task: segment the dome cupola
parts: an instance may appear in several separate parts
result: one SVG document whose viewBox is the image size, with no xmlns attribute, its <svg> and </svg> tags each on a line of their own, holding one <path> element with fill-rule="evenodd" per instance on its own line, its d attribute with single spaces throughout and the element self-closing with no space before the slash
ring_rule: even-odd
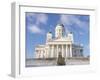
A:
<svg viewBox="0 0 100 80">
<path fill-rule="evenodd" d="M 60 38 L 63 37 L 64 31 L 64 25 L 62 24 L 57 24 L 56 28 L 55 29 L 55 36 L 56 38 Z"/>
</svg>

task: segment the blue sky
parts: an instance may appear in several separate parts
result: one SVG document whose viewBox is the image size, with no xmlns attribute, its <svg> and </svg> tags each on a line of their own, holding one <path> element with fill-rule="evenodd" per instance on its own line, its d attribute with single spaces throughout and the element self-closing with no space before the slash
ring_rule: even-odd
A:
<svg viewBox="0 0 100 80">
<path fill-rule="evenodd" d="M 90 23 L 89 19 L 89 15 L 83 15 L 67 14 L 61 14 L 45 13 L 40 13 L 26 12 L 26 16 L 25 14 L 26 20 L 25 19 L 26 23 L 26 57 L 28 58 L 32 58 L 34 55 L 34 50 L 36 45 L 41 44 L 45 44 L 46 40 L 45 42 L 46 38 L 46 33 L 50 31 L 51 31 L 53 35 L 56 33 L 54 33 L 56 25 L 59 23 L 63 24 L 65 28 L 66 34 L 66 36 L 68 32 L 73 32 L 74 36 L 74 39 L 75 43 L 80 44 L 82 44 L 84 47 L 84 53 L 85 57 L 87 54 L 88 56 L 90 52 L 89 49 L 89 21 Z"/>
</svg>

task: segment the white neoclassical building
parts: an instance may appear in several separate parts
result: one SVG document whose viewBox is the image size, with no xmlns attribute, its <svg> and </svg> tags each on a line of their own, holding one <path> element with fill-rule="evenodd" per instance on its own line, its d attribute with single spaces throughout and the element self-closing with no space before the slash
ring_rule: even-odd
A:
<svg viewBox="0 0 100 80">
<path fill-rule="evenodd" d="M 57 24 L 56 28 L 55 29 L 55 35 L 53 38 L 52 32 L 48 32 L 46 38 L 46 43 L 43 45 L 37 45 L 35 48 L 35 58 L 57 58 L 59 54 L 59 52 L 62 56 L 63 57 L 67 58 L 68 57 L 82 57 L 83 55 L 83 46 L 79 44 L 75 44 L 74 42 L 73 33 L 71 32 L 67 34 L 65 32 L 64 25 L 62 24 Z"/>
</svg>

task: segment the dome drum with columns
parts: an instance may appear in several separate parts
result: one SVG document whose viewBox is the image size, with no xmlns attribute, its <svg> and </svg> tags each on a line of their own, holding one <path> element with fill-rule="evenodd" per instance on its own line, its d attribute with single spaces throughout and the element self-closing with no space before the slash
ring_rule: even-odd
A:
<svg viewBox="0 0 100 80">
<path fill-rule="evenodd" d="M 64 25 L 62 24 L 58 24 L 55 29 L 55 37 L 53 38 L 52 32 L 48 32 L 46 37 L 46 41 L 45 45 L 37 45 L 35 48 L 35 58 L 57 58 L 60 52 L 63 58 L 64 56 L 65 58 L 70 57 L 82 57 L 83 55 L 83 46 L 79 44 L 75 44 L 74 42 L 73 33 L 71 32 L 70 31 L 67 35 L 65 32 Z"/>
</svg>

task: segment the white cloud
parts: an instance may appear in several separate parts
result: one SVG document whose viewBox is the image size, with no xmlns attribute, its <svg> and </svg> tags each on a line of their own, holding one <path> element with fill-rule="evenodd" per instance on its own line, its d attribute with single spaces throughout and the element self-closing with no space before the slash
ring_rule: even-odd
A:
<svg viewBox="0 0 100 80">
<path fill-rule="evenodd" d="M 27 13 L 28 18 L 32 20 L 35 20 L 35 24 L 41 24 L 39 23 L 46 24 L 47 23 L 48 17 L 45 13 Z"/>
<path fill-rule="evenodd" d="M 31 22 L 32 23 L 28 25 L 28 28 L 32 34 L 33 33 L 44 34 L 45 32 L 45 30 L 41 29 L 40 26 L 42 24 L 46 25 L 47 24 L 48 16 L 46 14 L 42 13 L 28 13 L 27 16 L 28 18 Z"/>
<path fill-rule="evenodd" d="M 43 23 L 41 24 L 46 24 L 48 19 L 47 15 L 45 14 L 38 14 L 36 15 L 37 21 L 36 20 L 37 23 L 35 24 Z"/>
<path fill-rule="evenodd" d="M 79 32 L 79 33 L 81 36 L 85 34 L 83 32 Z"/>
<path fill-rule="evenodd" d="M 76 26 L 84 30 L 89 29 L 87 28 L 88 26 L 88 22 L 84 21 L 82 21 L 77 17 L 74 15 L 61 15 L 60 18 L 60 22 L 65 25 L 67 25 L 67 27 L 69 27 L 73 24 L 74 24 L 78 25 Z"/>
<path fill-rule="evenodd" d="M 44 34 L 45 31 L 41 29 L 36 25 L 32 25 L 34 26 L 28 27 L 28 28 L 32 33 L 43 34 Z"/>
<path fill-rule="evenodd" d="M 83 31 L 88 32 L 88 26 L 89 26 L 88 22 L 80 20 L 77 16 L 73 15 L 60 15 L 60 22 L 66 26 L 67 26 L 67 29 L 66 30 L 68 31 L 72 28 L 71 25 L 78 25 L 73 27 L 78 27 Z M 82 34 L 84 33 L 80 32 L 81 35 L 84 35 Z M 76 32 L 77 32 L 77 31 L 76 30 Z"/>
<path fill-rule="evenodd" d="M 60 22 L 65 25 L 71 25 L 72 23 L 70 19 L 72 19 L 70 17 L 72 16 L 66 15 L 61 15 L 60 18 Z"/>
<path fill-rule="evenodd" d="M 66 34 L 70 32 L 68 28 L 69 27 L 65 27 L 65 32 Z"/>
</svg>

